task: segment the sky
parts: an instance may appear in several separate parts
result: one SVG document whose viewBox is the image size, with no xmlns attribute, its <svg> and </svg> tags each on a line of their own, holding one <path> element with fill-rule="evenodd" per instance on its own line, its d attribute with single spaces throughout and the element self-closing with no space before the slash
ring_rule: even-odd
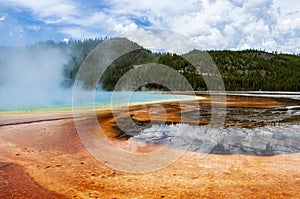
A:
<svg viewBox="0 0 300 199">
<path fill-rule="evenodd" d="M 234 50 L 249 49 L 257 49 L 296 54 L 300 54 L 300 0 L 178 0 L 0 0 L 0 46 L 19 46 L 47 40 L 66 41 L 73 39 L 80 39 L 100 37 L 112 37 L 131 30 L 142 30 L 149 27 L 162 28 L 177 32 L 191 39 L 204 49 L 222 49 Z"/>
</svg>

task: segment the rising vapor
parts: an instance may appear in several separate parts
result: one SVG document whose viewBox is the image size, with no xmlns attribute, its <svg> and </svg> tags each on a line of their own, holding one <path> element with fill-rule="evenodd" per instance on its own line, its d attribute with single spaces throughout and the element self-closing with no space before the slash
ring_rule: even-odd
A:
<svg viewBox="0 0 300 199">
<path fill-rule="evenodd" d="M 44 45 L 38 45 L 34 46 L 21 48 L 1 48 L 0 53 L 0 110 L 27 109 L 37 107 L 46 107 L 55 104 L 62 104 L 71 103 L 71 89 L 64 88 L 60 85 L 63 80 L 63 71 L 64 65 L 68 63 L 69 58 L 68 53 L 58 48 Z"/>
</svg>

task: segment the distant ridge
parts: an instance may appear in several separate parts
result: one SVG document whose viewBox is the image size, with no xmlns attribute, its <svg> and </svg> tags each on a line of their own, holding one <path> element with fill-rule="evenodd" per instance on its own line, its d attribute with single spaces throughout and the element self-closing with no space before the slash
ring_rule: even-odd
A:
<svg viewBox="0 0 300 199">
<path fill-rule="evenodd" d="M 209 50 L 208 53 L 213 61 L 216 65 L 223 79 L 226 90 L 231 91 L 300 91 L 300 55 L 282 54 L 274 51 L 273 53 L 257 50 L 242 50 L 238 51 L 222 50 Z M 141 49 L 127 54 L 116 60 L 105 72 L 99 83 L 104 90 L 113 90 L 114 86 L 120 77 L 135 66 L 150 63 L 157 63 L 169 66 L 181 73 L 190 83 L 194 90 L 200 91 L 207 90 L 205 82 L 203 80 L 203 76 L 209 76 L 209 73 L 200 73 L 190 64 L 184 58 L 201 51 L 194 50 L 182 56 L 177 55 L 165 49 L 161 49 L 153 48 L 145 49 L 141 47 Z M 90 53 L 92 49 L 108 38 L 99 38 L 95 39 L 89 39 L 76 41 L 70 40 L 68 43 L 64 42 L 56 43 L 52 41 L 42 42 L 26 47 L 0 47 L 0 55 L 6 51 L 19 48 L 30 50 L 33 48 L 55 48 L 60 50 L 68 55 L 68 62 L 62 68 L 62 80 L 61 85 L 64 87 L 72 87 L 78 70 L 86 56 Z M 145 85 L 146 89 L 168 90 L 161 85 L 149 84 L 151 85 Z M 0 63 L 7 61 L 4 56 L 0 56 Z M 2 81 L 0 75 L 0 87 Z M 171 78 L 166 74 L 166 78 Z M 2 66 L 0 64 L 0 72 Z"/>
</svg>

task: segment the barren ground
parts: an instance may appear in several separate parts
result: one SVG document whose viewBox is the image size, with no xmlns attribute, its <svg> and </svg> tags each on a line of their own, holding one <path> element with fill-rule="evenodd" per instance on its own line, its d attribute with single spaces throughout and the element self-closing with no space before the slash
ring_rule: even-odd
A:
<svg viewBox="0 0 300 199">
<path fill-rule="evenodd" d="M 220 155 L 207 155 L 201 158 L 198 153 L 188 151 L 174 163 L 158 171 L 144 174 L 128 174 L 106 167 L 90 155 L 82 144 L 76 132 L 71 113 L 62 113 L 0 116 L 0 198 L 300 198 L 300 154 L 295 154 L 272 156 Z M 279 107 L 280 103 L 268 99 L 228 97 L 228 106 L 255 107 Z M 118 144 L 122 145 L 123 140 L 115 139 L 115 131 L 112 127 L 113 120 L 109 111 L 99 111 L 100 122 L 106 134 Z M 149 117 L 142 110 L 146 106 L 136 106 L 132 110 L 136 119 L 144 120 Z M 141 148 L 141 152 L 147 152 L 148 149 L 156 150 L 150 147 Z"/>
</svg>

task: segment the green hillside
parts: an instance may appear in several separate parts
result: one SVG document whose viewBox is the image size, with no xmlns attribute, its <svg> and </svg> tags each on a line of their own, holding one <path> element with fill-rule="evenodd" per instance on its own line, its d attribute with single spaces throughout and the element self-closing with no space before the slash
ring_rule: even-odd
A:
<svg viewBox="0 0 300 199">
<path fill-rule="evenodd" d="M 300 91 L 300 56 L 285 54 L 271 53 L 255 50 L 244 50 L 242 51 L 208 51 L 208 53 L 220 72 L 225 85 L 226 90 L 231 91 L 241 91 L 250 90 L 275 91 Z M 173 68 L 183 75 L 190 83 L 194 90 L 207 90 L 204 79 L 214 82 L 214 77 L 210 75 L 208 64 L 210 60 L 204 59 L 197 67 L 201 69 L 197 71 L 195 67 L 183 58 L 189 58 L 201 55 L 201 52 L 194 50 L 187 54 L 181 56 L 168 53 L 164 54 L 160 53 L 154 53 L 148 50 L 142 49 L 131 52 L 122 56 L 118 59 L 106 70 L 99 83 L 104 90 L 113 90 L 116 83 L 126 72 L 138 65 L 152 63 L 164 64 Z M 70 88 L 73 84 L 78 70 L 83 61 L 95 46 L 104 41 L 104 39 L 91 39 L 82 41 L 72 41 L 68 43 L 57 43 L 50 41 L 41 43 L 21 48 L 25 50 L 52 48 L 59 49 L 67 57 L 68 61 L 62 68 L 62 77 L 61 86 Z M 4 51 L 11 51 L 18 52 L 15 48 L 21 47 L 6 48 L 2 47 L 0 50 L 0 71 L 3 70 L 1 63 L 6 63 Z M 167 90 L 163 85 L 147 84 L 143 87 L 150 90 L 152 89 Z M 164 78 L 174 81 L 172 75 L 168 74 L 164 74 Z M 0 87 L 2 80 L 0 77 Z"/>
<path fill-rule="evenodd" d="M 252 50 L 245 50 L 243 51 L 210 51 L 209 53 L 212 58 L 218 67 L 221 73 L 227 90 L 253 90 L 286 91 L 300 91 L 300 56 L 281 54 Z"/>
<path fill-rule="evenodd" d="M 220 72 L 225 85 L 226 90 L 235 91 L 255 91 L 259 90 L 266 91 L 300 91 L 300 56 L 292 55 L 271 53 L 254 50 L 245 50 L 243 51 L 208 51 L 208 53 Z M 138 52 L 134 52 L 130 55 L 125 56 L 116 61 L 103 78 L 104 80 L 102 85 L 104 89 L 112 90 L 114 85 L 118 79 L 136 64 L 144 64 L 153 62 L 167 65 L 177 70 L 185 76 L 195 90 L 206 90 L 207 88 L 204 79 L 205 75 L 209 75 L 204 66 L 200 66 L 202 71 L 198 72 L 195 67 L 185 60 L 183 57 L 188 57 L 193 53 L 198 53 L 194 51 L 182 56 L 179 56 L 175 54 L 156 54 L 146 50 L 141 50 Z M 206 78 L 214 82 L 214 80 L 212 76 Z M 171 79 L 173 77 L 167 77 Z"/>
</svg>

